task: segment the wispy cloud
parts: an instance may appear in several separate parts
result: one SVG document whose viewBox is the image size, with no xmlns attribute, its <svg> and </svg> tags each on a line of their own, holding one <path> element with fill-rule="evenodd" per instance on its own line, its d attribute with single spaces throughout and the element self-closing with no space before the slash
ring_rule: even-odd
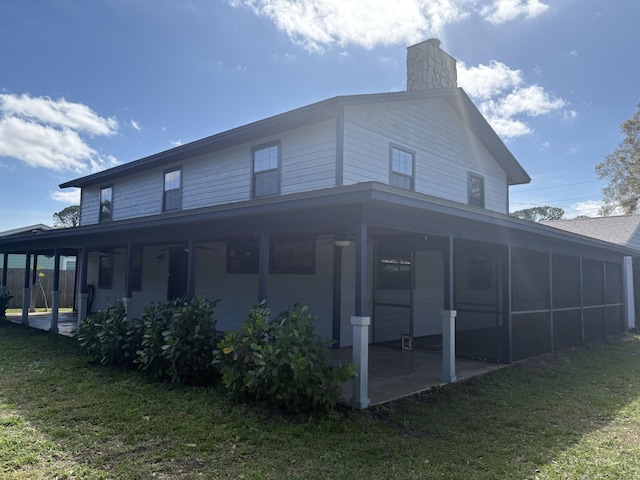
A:
<svg viewBox="0 0 640 480">
<path fill-rule="evenodd" d="M 333 45 L 344 46 L 349 44 L 369 48 L 380 45 L 406 44 L 422 40 L 427 36 L 440 35 L 446 26 L 460 21 L 474 15 L 479 15 L 491 23 L 498 24 L 514 20 L 520 17 L 533 18 L 545 12 L 549 6 L 537 0 L 399 0 L 391 2 L 384 0 L 228 0 L 233 7 L 249 7 L 255 14 L 267 17 L 293 40 L 310 50 L 317 51 Z"/>
<path fill-rule="evenodd" d="M 136 130 L 138 131 L 142 130 L 142 126 L 137 122 L 135 120 L 131 119 L 130 122 L 131 126 Z"/>
<path fill-rule="evenodd" d="M 481 8 L 480 12 L 488 22 L 495 24 L 499 24 L 514 20 L 519 17 L 534 18 L 545 12 L 550 7 L 538 0 L 496 0 L 491 4 Z"/>
<path fill-rule="evenodd" d="M 96 136 L 109 136 L 115 134 L 119 128 L 116 118 L 103 118 L 85 105 L 68 101 L 63 98 L 55 100 L 48 97 L 32 97 L 27 94 L 18 95 L 8 94 L 0 94 L 0 155 L 18 159 L 33 167 L 45 168 L 58 171 L 72 171 L 79 173 L 98 171 L 116 164 L 116 158 L 109 156 L 102 156 L 88 144 L 88 139 Z"/>
<path fill-rule="evenodd" d="M 53 200 L 58 201 L 63 203 L 74 204 L 80 204 L 80 199 L 81 189 L 69 189 L 71 190 L 59 191 L 54 191 L 50 192 L 50 196 Z"/>
<path fill-rule="evenodd" d="M 563 98 L 554 97 L 548 93 L 539 85 L 527 85 L 520 70 L 514 70 L 500 62 L 492 61 L 487 65 L 481 65 L 474 67 L 467 67 L 464 62 L 458 62 L 458 83 L 474 100 L 478 101 L 480 109 L 498 134 L 506 138 L 511 138 L 529 134 L 533 131 L 526 121 L 526 118 L 550 113 L 561 109 L 568 104 Z"/>
</svg>

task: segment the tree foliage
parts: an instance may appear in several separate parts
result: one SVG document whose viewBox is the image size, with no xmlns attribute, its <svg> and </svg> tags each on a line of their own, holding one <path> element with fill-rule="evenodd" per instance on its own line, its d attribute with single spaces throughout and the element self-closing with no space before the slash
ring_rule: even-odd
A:
<svg viewBox="0 0 640 480">
<path fill-rule="evenodd" d="M 596 165 L 595 171 L 600 179 L 607 179 L 608 183 L 603 189 L 603 205 L 599 213 L 605 215 L 612 214 L 618 207 L 626 214 L 631 214 L 639 211 L 640 187 L 640 110 L 638 110 L 632 117 L 621 125 L 621 130 L 625 137 L 615 150 L 605 157 L 603 161 Z M 636 107 L 640 108 L 640 102 Z"/>
<path fill-rule="evenodd" d="M 564 216 L 564 211 L 561 207 L 545 206 L 535 207 L 516 211 L 511 213 L 511 215 L 522 219 L 536 222 L 552 220 L 561 220 Z"/>
<path fill-rule="evenodd" d="M 65 208 L 59 212 L 53 214 L 54 228 L 64 228 L 75 227 L 79 225 L 79 221 L 80 209 L 79 205 L 73 205 Z"/>
</svg>

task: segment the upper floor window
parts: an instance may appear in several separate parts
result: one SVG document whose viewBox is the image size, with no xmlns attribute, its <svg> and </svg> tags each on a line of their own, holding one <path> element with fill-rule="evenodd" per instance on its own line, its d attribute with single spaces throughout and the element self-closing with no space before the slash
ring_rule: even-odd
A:
<svg viewBox="0 0 640 480">
<path fill-rule="evenodd" d="M 484 177 L 471 173 L 469 173 L 468 180 L 468 204 L 480 207 L 485 207 L 485 194 Z"/>
<path fill-rule="evenodd" d="M 253 168 L 252 191 L 252 196 L 255 197 L 270 195 L 275 195 L 280 193 L 280 174 L 279 170 L 280 162 L 280 145 L 278 143 L 256 148 L 253 151 Z"/>
<path fill-rule="evenodd" d="M 163 211 L 172 211 L 181 209 L 181 169 L 177 169 L 164 172 Z"/>
<path fill-rule="evenodd" d="M 99 222 L 109 221 L 112 220 L 112 210 L 113 188 L 110 186 L 101 188 L 100 193 L 100 203 L 99 218 Z"/>
<path fill-rule="evenodd" d="M 390 185 L 412 190 L 414 189 L 414 170 L 415 156 L 413 152 L 399 148 L 395 146 L 391 146 L 390 153 Z"/>
</svg>

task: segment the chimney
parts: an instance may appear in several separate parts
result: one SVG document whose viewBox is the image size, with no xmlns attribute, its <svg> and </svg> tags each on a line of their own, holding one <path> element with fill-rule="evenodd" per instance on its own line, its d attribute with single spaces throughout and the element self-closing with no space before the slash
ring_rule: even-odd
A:
<svg viewBox="0 0 640 480">
<path fill-rule="evenodd" d="M 457 88 L 457 79 L 456 60 L 441 49 L 439 39 L 433 38 L 407 48 L 407 91 L 416 91 L 432 89 L 453 88 Z"/>
</svg>

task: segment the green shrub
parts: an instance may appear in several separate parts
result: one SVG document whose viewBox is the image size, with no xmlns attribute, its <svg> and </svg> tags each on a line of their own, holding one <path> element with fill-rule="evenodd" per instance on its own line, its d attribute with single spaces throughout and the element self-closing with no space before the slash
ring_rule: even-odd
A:
<svg viewBox="0 0 640 480">
<path fill-rule="evenodd" d="M 13 296 L 7 293 L 8 294 L 0 294 L 0 320 L 6 320 L 6 311 L 8 307 L 8 305 Z"/>
<path fill-rule="evenodd" d="M 216 321 L 212 314 L 219 300 L 208 300 L 197 297 L 190 301 L 176 300 L 165 302 L 157 302 L 146 308 L 140 323 L 141 333 L 141 345 L 137 352 L 136 362 L 141 370 L 154 378 L 179 383 L 203 385 L 211 383 L 217 371 L 212 366 L 217 339 L 215 329 Z"/>
<path fill-rule="evenodd" d="M 136 351 L 139 345 L 139 340 L 135 331 L 131 329 L 129 323 L 126 319 L 126 307 L 122 301 L 118 301 L 105 310 L 94 313 L 81 323 L 76 335 L 83 353 L 105 365 L 132 365 L 136 355 Z"/>
<path fill-rule="evenodd" d="M 334 407 L 340 398 L 340 384 L 354 377 L 355 371 L 353 364 L 332 366 L 327 359 L 328 349 L 331 342 L 325 342 L 316 334 L 312 315 L 307 312 L 307 308 L 296 305 L 292 310 L 282 312 L 274 321 L 269 321 L 270 310 L 263 305 L 253 306 L 240 331 L 228 332 L 218 346 L 217 364 L 221 368 L 223 385 L 233 393 L 253 399 L 268 401 L 289 412 L 306 412 L 314 410 L 328 410 Z"/>
</svg>

